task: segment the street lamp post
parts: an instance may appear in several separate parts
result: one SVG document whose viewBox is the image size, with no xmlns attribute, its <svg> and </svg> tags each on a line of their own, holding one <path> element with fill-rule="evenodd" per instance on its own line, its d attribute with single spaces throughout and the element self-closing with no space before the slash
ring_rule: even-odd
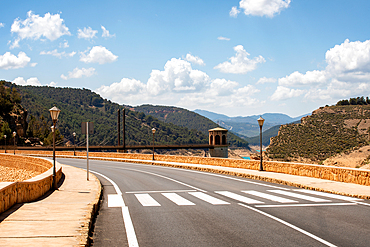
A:
<svg viewBox="0 0 370 247">
<path fill-rule="evenodd" d="M 153 138 L 153 155 L 152 160 L 154 160 L 154 137 L 156 130 L 155 128 L 152 128 Z"/>
<path fill-rule="evenodd" d="M 14 155 L 15 155 L 16 141 L 16 133 L 14 130 L 13 134 L 14 140 Z"/>
<path fill-rule="evenodd" d="M 56 178 L 56 174 L 55 157 L 55 141 L 56 123 L 58 119 L 59 114 L 61 110 L 59 110 L 55 105 L 53 108 L 49 109 L 53 123 L 53 159 L 53 189 L 55 190 L 57 189 Z"/>
<path fill-rule="evenodd" d="M 262 128 L 264 123 L 264 119 L 260 116 L 261 117 L 257 120 L 260 128 L 260 163 L 259 170 L 262 171 L 263 171 L 263 164 L 262 149 Z"/>
<path fill-rule="evenodd" d="M 6 141 L 7 135 L 4 135 L 4 139 L 5 149 L 5 154 L 6 152 Z"/>
<path fill-rule="evenodd" d="M 74 149 L 74 157 L 75 155 L 75 140 L 76 134 L 77 133 L 73 132 L 73 137 L 74 143 L 73 141 Z"/>
</svg>

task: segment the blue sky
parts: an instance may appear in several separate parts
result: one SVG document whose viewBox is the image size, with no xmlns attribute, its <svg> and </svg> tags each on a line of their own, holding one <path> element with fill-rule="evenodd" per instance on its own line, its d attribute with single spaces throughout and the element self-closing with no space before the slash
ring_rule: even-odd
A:
<svg viewBox="0 0 370 247">
<path fill-rule="evenodd" d="M 294 117 L 311 112 L 321 106 L 334 104 L 341 99 L 360 96 L 369 96 L 370 88 L 370 1 L 314 0 L 306 1 L 290 0 L 192 1 L 39 1 L 6 1 L 0 0 L 0 78 L 22 85 L 46 85 L 60 87 L 88 88 L 117 103 L 131 105 L 151 104 L 183 107 L 190 110 L 201 109 L 233 116 L 244 116 L 275 112 L 287 114 Z"/>
</svg>

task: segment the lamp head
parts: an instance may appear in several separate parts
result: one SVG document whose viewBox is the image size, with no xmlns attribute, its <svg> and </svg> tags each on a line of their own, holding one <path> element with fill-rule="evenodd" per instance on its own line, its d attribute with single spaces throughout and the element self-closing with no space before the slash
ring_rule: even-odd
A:
<svg viewBox="0 0 370 247">
<path fill-rule="evenodd" d="M 13 135 L 14 138 L 16 136 L 16 132 L 14 130 Z"/>
<path fill-rule="evenodd" d="M 73 134 L 74 138 L 76 135 L 76 133 L 74 131 Z"/>
<path fill-rule="evenodd" d="M 155 128 L 152 128 L 152 133 L 155 134 L 156 130 Z"/>
<path fill-rule="evenodd" d="M 53 108 L 49 109 L 49 111 L 51 115 L 52 120 L 55 121 L 58 119 L 59 113 L 62 111 L 55 106 Z"/>
<path fill-rule="evenodd" d="M 54 126 L 51 126 L 51 131 L 54 132 Z"/>
<path fill-rule="evenodd" d="M 259 119 L 257 119 L 259 126 L 262 127 L 264 123 L 264 119 L 260 116 Z"/>
<path fill-rule="evenodd" d="M 5 140 L 7 137 L 7 135 L 4 135 Z"/>
</svg>

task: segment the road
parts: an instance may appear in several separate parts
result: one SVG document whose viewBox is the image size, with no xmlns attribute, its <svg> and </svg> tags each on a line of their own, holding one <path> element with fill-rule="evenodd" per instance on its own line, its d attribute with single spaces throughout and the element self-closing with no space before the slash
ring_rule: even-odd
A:
<svg viewBox="0 0 370 247">
<path fill-rule="evenodd" d="M 328 194 L 260 181 L 197 171 L 139 164 L 90 160 L 90 168 L 102 182 L 104 199 L 95 225 L 93 246 L 368 246 L 370 241 L 370 201 Z M 86 160 L 68 159 L 57 159 L 61 163 L 86 169 Z"/>
</svg>

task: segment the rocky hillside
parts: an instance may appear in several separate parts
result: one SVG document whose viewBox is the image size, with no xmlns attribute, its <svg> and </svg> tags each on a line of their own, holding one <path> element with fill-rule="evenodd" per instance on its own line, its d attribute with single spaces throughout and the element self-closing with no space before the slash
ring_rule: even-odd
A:
<svg viewBox="0 0 370 247">
<path fill-rule="evenodd" d="M 301 123 L 295 124 L 282 125 L 277 136 L 270 139 L 271 143 L 267 150 L 267 154 L 270 159 L 288 161 L 304 161 L 308 162 L 319 163 L 332 156 L 343 153 L 348 153 L 355 149 L 369 144 L 370 124 L 370 105 L 337 105 L 323 107 L 313 112 L 311 116 L 306 117 L 302 119 Z"/>
</svg>

